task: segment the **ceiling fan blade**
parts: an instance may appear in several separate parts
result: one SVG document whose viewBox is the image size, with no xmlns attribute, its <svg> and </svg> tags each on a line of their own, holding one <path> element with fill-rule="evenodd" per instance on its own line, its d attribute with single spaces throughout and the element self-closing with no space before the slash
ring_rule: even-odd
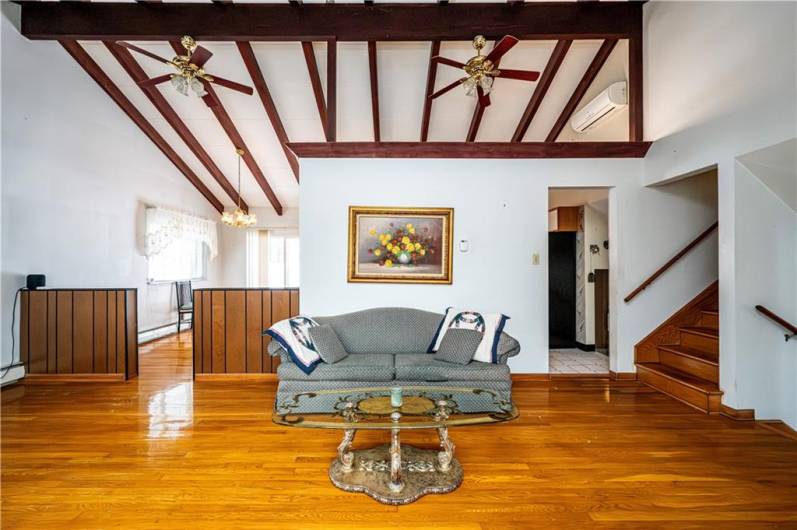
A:
<svg viewBox="0 0 797 530">
<path fill-rule="evenodd" d="M 489 94 L 485 94 L 481 86 L 477 86 L 478 104 L 484 108 L 488 107 L 491 103 Z"/>
<path fill-rule="evenodd" d="M 446 86 L 429 96 L 429 99 L 434 99 L 440 96 L 453 89 L 457 86 L 461 84 L 468 79 L 468 77 L 464 77 Z"/>
<path fill-rule="evenodd" d="M 431 59 L 438 63 L 443 64 L 457 68 L 464 68 L 465 64 L 445 57 L 440 56 L 436 56 Z"/>
<path fill-rule="evenodd" d="M 205 80 L 216 84 L 248 95 L 253 95 L 253 88 L 239 83 L 222 78 L 211 75 L 213 74 L 208 74 L 209 79 Z"/>
<path fill-rule="evenodd" d="M 502 38 L 494 47 L 491 52 L 487 55 L 487 59 L 494 63 L 497 61 L 506 53 L 520 41 L 513 36 L 507 35 Z"/>
<path fill-rule="evenodd" d="M 213 55 L 209 50 L 201 46 L 197 46 L 191 55 L 190 62 L 201 68 Z"/>
<path fill-rule="evenodd" d="M 170 60 L 166 59 L 137 46 L 131 44 L 123 41 L 117 41 L 117 44 L 123 47 L 149 57 L 163 63 L 173 65 L 174 63 Z"/>
<path fill-rule="evenodd" d="M 537 80 L 540 76 L 540 72 L 534 71 L 515 70 L 509 69 L 500 69 L 499 72 L 500 72 L 499 77 L 502 78 L 511 79 L 532 82 Z"/>
<path fill-rule="evenodd" d="M 138 83 L 139 86 L 144 87 L 151 87 L 162 83 L 171 80 L 172 74 L 167 74 L 159 76 L 153 78 L 147 79 Z"/>
</svg>

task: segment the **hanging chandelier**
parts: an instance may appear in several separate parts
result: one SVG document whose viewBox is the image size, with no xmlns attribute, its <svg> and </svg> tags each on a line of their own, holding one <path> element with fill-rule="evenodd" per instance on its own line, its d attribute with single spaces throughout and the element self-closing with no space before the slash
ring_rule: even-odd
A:
<svg viewBox="0 0 797 530">
<path fill-rule="evenodd" d="M 235 210 L 231 212 L 226 211 L 222 213 L 221 222 L 231 227 L 246 228 L 254 226 L 257 222 L 255 214 L 250 214 L 243 211 L 240 206 L 241 200 L 241 158 L 244 153 L 244 150 L 240 148 L 236 148 L 236 152 L 238 156 L 238 185 L 237 189 L 238 199 L 238 203 Z"/>
</svg>

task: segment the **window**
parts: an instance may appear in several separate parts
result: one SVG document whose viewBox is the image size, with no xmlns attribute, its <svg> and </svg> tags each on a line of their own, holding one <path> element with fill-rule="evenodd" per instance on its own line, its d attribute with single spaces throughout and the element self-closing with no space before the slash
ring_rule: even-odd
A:
<svg viewBox="0 0 797 530">
<path fill-rule="evenodd" d="M 180 239 L 173 242 L 166 248 L 148 258 L 148 277 L 150 282 L 169 282 L 185 280 L 197 280 L 206 278 L 208 255 L 207 246 L 202 242 L 189 239 Z"/>
<path fill-rule="evenodd" d="M 146 211 L 145 230 L 145 254 L 148 259 L 148 268 L 147 277 L 149 282 L 167 282 L 204 279 L 207 277 L 208 262 L 218 254 L 217 226 L 215 222 L 185 213 L 165 208 L 148 207 Z"/>
<path fill-rule="evenodd" d="M 249 233 L 247 237 L 247 283 L 248 287 L 294 288 L 299 286 L 299 239 L 296 230 L 282 230 L 262 230 Z"/>
</svg>

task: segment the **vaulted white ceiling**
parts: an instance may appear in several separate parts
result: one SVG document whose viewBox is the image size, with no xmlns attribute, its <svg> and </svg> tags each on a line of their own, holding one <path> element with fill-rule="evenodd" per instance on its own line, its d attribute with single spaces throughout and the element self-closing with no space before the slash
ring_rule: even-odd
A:
<svg viewBox="0 0 797 530">
<path fill-rule="evenodd" d="M 377 60 L 381 141 L 419 141 L 431 42 L 377 42 Z M 325 138 L 300 42 L 252 42 L 253 50 L 291 142 L 324 142 Z M 298 184 L 257 94 L 249 96 L 222 88 L 215 90 L 284 208 L 298 206 Z M 337 53 L 337 141 L 374 141 L 367 42 L 340 42 Z M 81 40 L 80 44 L 179 154 L 225 206 L 234 206 L 232 201 L 101 42 Z M 523 140 L 543 142 L 601 45 L 600 40 L 574 40 Z M 231 183 L 236 186 L 237 156 L 227 135 L 203 100 L 179 95 L 167 82 L 158 88 Z M 537 84 L 498 78 L 495 83 L 491 106 L 486 109 L 475 141 L 509 141 Z M 433 101 L 428 141 L 464 141 L 477 101 L 458 88 Z M 233 42 L 199 42 L 214 54 L 205 67 L 209 73 L 254 86 L 238 50 Z M 557 41 L 522 41 L 503 57 L 501 67 L 543 71 Z M 583 99 L 582 105 L 613 82 L 627 80 L 627 41 L 619 41 Z M 561 141 L 628 141 L 628 115 L 625 109 L 602 126 L 585 134 L 576 134 L 567 124 L 557 140 Z M 246 165 L 242 163 L 242 197 L 252 207 L 266 207 L 270 204 Z M 442 42 L 440 55 L 464 62 L 475 53 L 470 42 Z M 170 73 L 168 66 L 134 53 L 135 58 L 150 77 Z M 461 70 L 441 65 L 437 66 L 436 90 L 462 76 Z M 135 42 L 135 44 L 168 59 L 175 53 L 167 42 Z M 326 89 L 326 42 L 313 43 L 322 83 Z M 86 75 L 86 84 L 94 82 Z M 65 53 L 62 60 L 72 60 Z"/>
</svg>

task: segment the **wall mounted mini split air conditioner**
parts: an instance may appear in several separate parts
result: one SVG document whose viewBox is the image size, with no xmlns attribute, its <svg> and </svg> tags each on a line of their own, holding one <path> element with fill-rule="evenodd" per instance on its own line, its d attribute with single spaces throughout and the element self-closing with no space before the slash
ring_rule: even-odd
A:
<svg viewBox="0 0 797 530">
<path fill-rule="evenodd" d="M 612 84 L 581 109 L 573 115 L 570 123 L 573 130 L 579 133 L 584 133 L 598 126 L 606 121 L 611 116 L 627 105 L 627 96 L 626 81 L 620 81 Z"/>
</svg>

